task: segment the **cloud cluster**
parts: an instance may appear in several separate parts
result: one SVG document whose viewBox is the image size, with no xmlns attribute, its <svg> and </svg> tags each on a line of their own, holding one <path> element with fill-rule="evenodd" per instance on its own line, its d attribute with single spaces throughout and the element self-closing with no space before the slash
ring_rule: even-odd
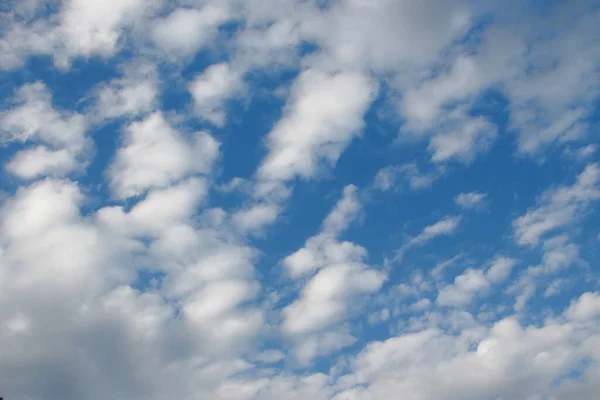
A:
<svg viewBox="0 0 600 400">
<path fill-rule="evenodd" d="M 443 399 L 595 400 L 600 389 L 600 281 L 597 277 L 597 207 L 600 196 L 600 173 L 594 136 L 600 91 L 600 10 L 593 0 L 488 4 L 458 0 L 176 0 L 17 0 L 5 2 L 0 17 L 0 69 L 7 77 L 0 86 L 0 378 L 0 395 L 8 399 L 183 399 L 296 400 Z M 549 177 L 542 189 L 535 183 L 540 176 Z"/>
</svg>

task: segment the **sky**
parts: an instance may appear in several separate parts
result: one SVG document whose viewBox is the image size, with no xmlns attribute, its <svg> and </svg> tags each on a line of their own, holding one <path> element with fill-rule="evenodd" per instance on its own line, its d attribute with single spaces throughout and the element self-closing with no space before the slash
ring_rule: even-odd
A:
<svg viewBox="0 0 600 400">
<path fill-rule="evenodd" d="M 5 0 L 0 7 L 0 395 L 7 400 L 282 400 L 596 400 L 600 389 L 600 149 L 600 2 L 592 0 L 481 1 L 471 0 Z"/>
</svg>

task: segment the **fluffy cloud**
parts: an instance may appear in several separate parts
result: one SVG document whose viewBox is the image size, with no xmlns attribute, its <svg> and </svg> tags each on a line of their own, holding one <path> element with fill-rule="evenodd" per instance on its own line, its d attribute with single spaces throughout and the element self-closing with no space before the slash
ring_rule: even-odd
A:
<svg viewBox="0 0 600 400">
<path fill-rule="evenodd" d="M 261 228 L 274 222 L 278 215 L 278 206 L 273 204 L 261 203 L 252 206 L 246 209 L 239 210 L 232 217 L 234 225 L 243 232 L 259 231 Z"/>
<path fill-rule="evenodd" d="M 47 175 L 60 177 L 65 175 L 77 167 L 77 162 L 72 154 L 65 149 L 53 151 L 44 146 L 39 146 L 29 150 L 24 150 L 20 152 L 6 165 L 6 169 L 13 174 L 25 179 L 33 179 L 38 177 Z"/>
<path fill-rule="evenodd" d="M 337 3 L 306 23 L 306 36 L 319 42 L 323 50 L 313 62 L 334 68 L 340 67 L 372 69 L 380 71 L 388 71 L 411 64 L 418 66 L 425 64 L 435 58 L 441 50 L 455 38 L 459 37 L 469 25 L 469 10 L 453 1 L 446 3 L 442 6 L 432 0 L 415 3 L 386 0 L 374 3 L 368 3 L 350 0 Z"/>
<path fill-rule="evenodd" d="M 585 321 L 594 318 L 600 314 L 600 297 L 598 293 L 589 293 L 589 292 L 581 295 L 579 299 L 573 303 L 565 313 L 567 317 L 573 320 Z"/>
<path fill-rule="evenodd" d="M 480 269 L 468 269 L 462 274 L 456 277 L 453 283 L 442 289 L 438 295 L 436 302 L 440 305 L 445 306 L 466 306 L 471 303 L 475 296 L 489 290 L 492 285 L 501 283 L 508 278 L 516 261 L 512 259 L 504 257 L 497 257 L 486 272 Z"/>
<path fill-rule="evenodd" d="M 208 134 L 204 132 L 196 132 L 190 139 L 184 138 L 182 134 L 169 125 L 160 113 L 153 113 L 144 120 L 130 124 L 125 131 L 125 138 L 123 146 L 118 150 L 110 171 L 111 182 L 115 195 L 121 198 L 136 196 L 151 188 L 164 187 L 192 173 L 208 173 L 214 161 L 218 155 L 218 143 Z"/>
<path fill-rule="evenodd" d="M 16 154 L 6 166 L 6 170 L 19 177 L 25 179 L 34 179 L 39 177 L 48 176 L 60 177 L 82 168 L 85 164 L 82 159 L 90 149 L 90 141 L 86 136 L 87 121 L 83 115 L 63 110 L 58 110 L 53 107 L 51 94 L 45 85 L 38 81 L 21 87 L 17 89 L 10 108 L 0 114 L 0 136 L 4 142 L 39 143 L 34 147 L 25 149 Z"/>
<path fill-rule="evenodd" d="M 593 135 L 600 91 L 599 9 L 593 0 L 489 3 L 464 1 L 262 0 L 55 0 L 8 1 L 0 16 L 0 68 L 7 76 L 0 88 L 0 277 L 0 394 L 8 399 L 165 399 L 325 400 L 410 399 L 597 399 L 600 379 L 600 306 L 595 255 L 599 172 Z M 490 176 L 503 191 L 458 193 L 457 187 L 483 187 Z M 551 182 L 530 205 L 523 205 L 539 176 Z M 480 210 L 484 204 L 495 204 L 484 220 L 479 213 L 452 215 L 457 210 Z M 342 193 L 327 215 L 332 196 L 343 188 Z"/>
<path fill-rule="evenodd" d="M 65 148 L 73 152 L 78 152 L 83 150 L 86 144 L 85 129 L 85 117 L 80 114 L 67 111 L 56 110 L 52 104 L 52 96 L 45 85 L 39 81 L 19 87 L 13 100 L 14 106 L 0 115 L 0 132 L 4 141 L 14 141 L 25 142 L 32 141 L 45 143 L 55 148 Z"/>
<path fill-rule="evenodd" d="M 344 72 L 329 74 L 313 69 L 303 72 L 292 87 L 292 91 L 283 117 L 269 134 L 267 141 L 269 153 L 258 171 L 260 179 L 286 181 L 296 177 L 310 178 L 316 174 L 320 162 L 334 164 L 350 141 L 359 134 L 363 126 L 363 116 L 377 92 L 377 83 L 365 75 L 355 72 Z"/>
<path fill-rule="evenodd" d="M 183 7 L 175 9 L 168 15 L 163 18 L 158 19 L 153 25 L 151 37 L 158 47 L 170 56 L 178 55 L 185 56 L 191 56 L 202 47 L 210 45 L 212 40 L 217 36 L 219 25 L 228 21 L 231 17 L 231 13 L 228 7 L 228 2 L 210 2 L 199 9 Z"/>
<path fill-rule="evenodd" d="M 385 279 L 385 274 L 364 264 L 367 250 L 353 243 L 337 241 L 337 236 L 342 233 L 356 216 L 361 207 L 357 197 L 357 189 L 353 186 L 347 186 L 344 190 L 344 195 L 325 219 L 320 233 L 308 239 L 304 247 L 283 260 L 283 264 L 294 279 L 307 275 L 312 275 L 301 290 L 299 298 L 283 309 L 284 319 L 282 328 L 284 332 L 294 337 L 299 342 L 295 353 L 301 363 L 309 363 L 315 356 L 330 353 L 354 342 L 354 338 L 348 335 L 339 325 L 343 321 L 354 298 L 359 296 L 377 291 Z"/>
<path fill-rule="evenodd" d="M 156 105 L 156 98 L 158 94 L 158 86 L 155 67 L 146 64 L 127 66 L 123 77 L 119 79 L 114 79 L 107 83 L 100 86 L 97 92 L 96 114 L 96 118 L 100 120 L 109 119 L 125 116 L 137 116 L 144 113 L 152 111 Z"/>
<path fill-rule="evenodd" d="M 489 329 L 480 330 L 476 329 L 466 330 L 461 336 L 451 336 L 439 329 L 433 328 L 414 333 L 408 333 L 380 342 L 371 343 L 359 356 L 352 360 L 351 372 L 337 380 L 340 391 L 334 399 L 366 399 L 375 397 L 385 399 L 398 392 L 409 393 L 409 398 L 437 399 L 449 396 L 469 399 L 502 397 L 521 398 L 543 398 L 548 395 L 557 398 L 568 398 L 569 391 L 577 390 L 583 398 L 590 398 L 593 389 L 587 389 L 561 376 L 564 371 L 575 370 L 587 352 L 587 341 L 579 339 L 582 332 L 586 331 L 585 326 L 550 320 L 546 325 L 538 327 L 522 327 L 515 319 L 507 318 L 497 322 Z M 464 375 L 464 371 L 471 371 L 467 379 Z M 437 381 L 437 385 L 426 384 L 433 380 Z M 595 329 L 592 336 L 597 337 L 598 333 Z M 590 371 L 590 378 L 597 373 Z M 527 376 L 524 383 L 523 374 Z"/>
<path fill-rule="evenodd" d="M 243 88 L 243 83 L 239 72 L 232 70 L 230 66 L 225 63 L 210 66 L 190 84 L 190 91 L 194 99 L 196 112 L 201 117 L 209 121 L 218 126 L 224 125 L 226 114 L 224 108 L 224 103 L 227 99 L 240 92 Z"/>
<path fill-rule="evenodd" d="M 9 21 L 7 32 L 2 38 L 0 45 L 5 52 L 0 62 L 0 66 L 6 69 L 22 65 L 30 55 L 50 55 L 57 66 L 64 69 L 68 68 L 73 60 L 78 57 L 89 58 L 95 56 L 107 58 L 113 55 L 119 50 L 125 29 L 133 26 L 154 13 L 160 5 L 160 0 L 147 2 L 139 0 L 111 1 L 66 0 L 51 8 L 45 8 L 46 13 L 40 12 L 45 9 L 37 5 L 29 8 L 29 12 L 23 13 L 23 10 L 10 10 L 14 13 Z"/>
</svg>

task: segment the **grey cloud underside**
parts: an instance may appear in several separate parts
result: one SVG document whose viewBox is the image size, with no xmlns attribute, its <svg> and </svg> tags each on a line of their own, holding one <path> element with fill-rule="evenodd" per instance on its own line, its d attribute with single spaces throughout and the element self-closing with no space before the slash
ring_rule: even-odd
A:
<svg viewBox="0 0 600 400">
<path fill-rule="evenodd" d="M 543 15 L 535 6 L 513 1 L 487 6 L 465 1 L 351 0 L 323 1 L 265 0 L 71 0 L 57 1 L 28 0 L 9 2 L 0 19 L 0 70 L 16 74 L 34 57 L 49 57 L 58 73 L 68 74 L 74 62 L 110 61 L 127 53 L 135 56 L 119 65 L 116 76 L 89 89 L 85 108 L 64 109 L 44 82 L 35 79 L 15 89 L 0 110 L 0 143 L 20 147 L 2 166 L 18 190 L 0 195 L 0 395 L 7 399 L 107 399 L 318 399 L 353 400 L 389 399 L 426 400 L 451 399 L 595 400 L 600 389 L 600 296 L 596 290 L 575 294 L 566 306 L 530 325 L 528 304 L 536 295 L 549 297 L 561 287 L 557 274 L 584 262 L 573 228 L 600 200 L 600 167 L 591 161 L 596 151 L 588 127 L 600 86 L 600 11 L 594 1 L 559 1 Z M 501 135 L 510 135 L 514 156 L 542 159 L 548 151 L 563 151 L 574 163 L 572 180 L 539 193 L 539 198 L 504 228 L 515 248 L 540 254 L 540 264 L 526 265 L 507 250 L 457 271 L 467 258 L 460 254 L 427 273 L 415 273 L 402 282 L 388 282 L 405 253 L 433 247 L 436 241 L 455 234 L 494 199 L 477 190 L 456 194 L 455 205 L 463 213 L 434 217 L 417 227 L 380 267 L 363 245 L 343 238 L 350 226 L 358 224 L 368 198 L 384 192 L 431 189 L 455 164 L 465 168 L 494 148 Z M 365 131 L 365 115 L 381 97 L 399 122 L 398 141 L 424 143 L 429 163 L 427 170 L 410 160 L 400 160 L 377 173 L 370 188 L 343 187 L 321 226 L 278 263 L 275 278 L 255 269 L 263 255 L 250 238 L 265 237 L 293 199 L 294 182 L 319 179 Z M 291 85 L 276 94 L 285 97 L 280 118 L 264 136 L 264 155 L 251 178 L 220 186 L 222 191 L 239 191 L 244 201 L 226 210 L 210 202 L 224 148 L 214 132 L 189 128 L 188 121 L 200 121 L 212 129 L 224 128 L 229 120 L 227 101 L 254 95 L 247 77 L 258 70 L 273 75 L 283 70 L 299 70 Z M 105 172 L 111 202 L 89 210 L 95 199 L 79 178 L 87 169 L 95 151 L 89 131 L 117 122 L 120 141 Z M 190 103 L 176 112 L 161 110 L 161 93 L 202 50 L 219 56 L 214 64 L 177 84 L 186 90 Z M 492 118 L 471 113 L 469 108 L 492 90 L 505 97 L 508 129 L 500 130 Z M 505 289 L 515 302 L 476 311 L 472 305 Z M 384 339 L 362 343 L 367 317 L 370 325 L 390 324 Z M 141 272 L 152 277 L 147 285 L 138 284 Z M 319 51 L 303 53 L 309 43 Z M 325 359 L 328 367 L 311 368 Z"/>
</svg>

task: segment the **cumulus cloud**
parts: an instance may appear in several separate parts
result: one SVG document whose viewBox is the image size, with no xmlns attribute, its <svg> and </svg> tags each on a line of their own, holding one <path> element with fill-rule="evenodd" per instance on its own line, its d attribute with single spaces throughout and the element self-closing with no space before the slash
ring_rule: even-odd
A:
<svg viewBox="0 0 600 400">
<path fill-rule="evenodd" d="M 234 225 L 243 232 L 248 232 L 260 230 L 261 228 L 274 222 L 278 214 L 278 205 L 263 203 L 258 203 L 248 208 L 239 210 L 232 217 Z"/>
<path fill-rule="evenodd" d="M 600 315 L 600 295 L 597 293 L 592 293 L 588 292 L 581 295 L 579 299 L 573 302 L 570 307 L 566 310 L 565 315 L 570 319 L 575 320 L 584 321 L 595 318 L 596 316 Z"/>
<path fill-rule="evenodd" d="M 162 114 L 157 112 L 150 115 L 144 120 L 132 123 L 125 130 L 125 139 L 122 147 L 117 150 L 116 157 L 110 169 L 111 182 L 115 195 L 121 198 L 136 196 L 151 188 L 157 188 L 164 187 L 192 173 L 208 173 L 218 154 L 219 143 L 206 132 L 196 132 L 190 139 L 186 138 L 167 123 Z"/>
<path fill-rule="evenodd" d="M 2 136 L 3 142 L 17 141 L 22 142 L 32 141 L 45 143 L 55 148 L 65 148 L 73 152 L 78 152 L 83 150 L 86 144 L 86 139 L 85 135 L 86 125 L 85 117 L 81 114 L 63 110 L 58 110 L 53 107 L 51 94 L 44 83 L 37 81 L 18 88 L 13 99 L 13 107 L 3 112 L 0 116 L 0 132 Z"/>
<path fill-rule="evenodd" d="M 124 116 L 130 116 L 134 117 L 154 110 L 158 93 L 158 85 L 156 68 L 149 64 L 142 64 L 140 65 L 131 65 L 126 67 L 123 78 L 114 79 L 107 83 L 100 86 L 96 94 L 97 101 L 95 107 L 96 118 L 100 120 L 116 118 Z"/>
<path fill-rule="evenodd" d="M 25 179 L 33 179 L 42 176 L 51 176 L 60 177 L 65 175 L 77 167 L 77 162 L 73 155 L 67 150 L 63 149 L 59 150 L 51 150 L 44 146 L 39 146 L 29 150 L 24 150 L 16 154 L 10 162 L 6 165 L 6 169 L 13 174 Z"/>
<path fill-rule="evenodd" d="M 160 5 L 160 1 L 125 0 L 126 1 L 67 0 L 46 9 L 47 19 L 40 18 L 42 8 L 37 6 L 29 7 L 28 18 L 12 18 L 0 45 L 6 51 L 0 62 L 0 66 L 6 69 L 22 66 L 29 56 L 38 55 L 50 55 L 56 65 L 63 69 L 69 68 L 74 59 L 81 57 L 86 59 L 95 56 L 106 58 L 113 56 L 121 48 L 124 31 L 154 13 Z M 24 16 L 21 10 L 20 17 Z"/>
<path fill-rule="evenodd" d="M 372 396 L 384 399 L 391 398 L 390 393 L 407 392 L 416 398 L 437 399 L 446 396 L 456 396 L 467 399 L 503 397 L 522 398 L 534 398 L 554 395 L 558 398 L 567 398 L 569 390 L 578 390 L 584 398 L 591 398 L 591 391 L 586 391 L 581 384 L 574 384 L 560 377 L 561 371 L 574 370 L 586 352 L 586 342 L 574 339 L 577 334 L 585 330 L 583 326 L 566 323 L 551 322 L 539 327 L 522 327 L 515 319 L 507 318 L 497 322 L 489 329 L 479 330 L 473 329 L 458 337 L 449 335 L 441 330 L 433 328 L 414 333 L 406 333 L 385 341 L 372 343 L 357 357 L 353 360 L 351 372 L 338 380 L 339 392 L 336 399 L 354 398 L 366 399 Z M 527 371 L 528 376 L 527 383 L 522 382 L 523 371 Z M 435 378 L 441 383 L 435 385 L 427 385 Z M 467 370 L 472 372 L 466 379 L 462 373 Z M 556 381 L 556 385 L 549 384 Z"/>
<path fill-rule="evenodd" d="M 196 77 L 190 85 L 190 91 L 194 99 L 196 112 L 201 117 L 209 121 L 218 126 L 224 125 L 226 115 L 224 107 L 224 104 L 227 99 L 239 93 L 243 88 L 243 83 L 242 78 L 239 72 L 234 70 L 226 63 L 221 63 L 210 66 L 200 75 Z"/>
<path fill-rule="evenodd" d="M 500 283 L 506 280 L 510 275 L 513 268 L 517 263 L 517 260 L 511 258 L 505 257 L 497 257 L 489 268 L 486 274 L 487 279 L 494 283 Z"/>
<path fill-rule="evenodd" d="M 446 3 L 442 6 L 432 1 L 424 1 L 417 4 L 396 2 L 391 0 L 387 0 L 375 3 L 366 3 L 354 1 L 346 1 L 337 3 L 306 24 L 306 35 L 319 41 L 324 50 L 315 57 L 314 63 L 330 67 L 361 68 L 388 71 L 405 64 L 423 65 L 435 58 L 438 53 L 455 38 L 459 37 L 468 26 L 469 13 L 467 8 L 459 6 L 454 2 Z"/>
<path fill-rule="evenodd" d="M 522 274 L 518 281 L 509 288 L 509 292 L 516 294 L 516 299 L 513 307 L 518 311 L 522 311 L 536 292 L 544 283 L 541 278 L 556 276 L 557 274 L 566 272 L 572 266 L 580 260 L 580 250 L 579 246 L 573 243 L 567 234 L 561 234 L 547 239 L 543 241 L 541 248 L 542 253 L 541 260 L 539 264 L 529 266 Z M 552 287 L 556 279 L 548 285 L 544 293 L 551 293 L 559 288 Z"/>
<path fill-rule="evenodd" d="M 347 186 L 344 190 L 343 196 L 325 219 L 320 233 L 308 239 L 304 247 L 284 259 L 283 264 L 293 278 L 297 279 L 303 276 L 312 275 L 302 288 L 299 297 L 283 309 L 284 320 L 282 330 L 299 342 L 296 349 L 298 361 L 308 364 L 315 356 L 328 353 L 355 342 L 339 325 L 344 319 L 353 299 L 361 295 L 377 291 L 385 279 L 385 274 L 365 264 L 366 250 L 360 246 L 350 242 L 339 242 L 337 238 L 356 217 L 361 205 L 357 198 L 357 187 Z M 332 343 L 326 346 L 323 341 Z"/>
<path fill-rule="evenodd" d="M 287 181 L 295 177 L 310 178 L 316 174 L 321 162 L 334 164 L 353 137 L 359 135 L 363 127 L 363 115 L 374 99 L 378 89 L 376 82 L 363 74 L 353 71 L 330 74 L 318 70 L 310 69 L 303 72 L 293 85 L 291 94 L 285 109 L 284 115 L 267 137 L 268 155 L 260 167 L 258 174 L 260 179 Z"/>
<path fill-rule="evenodd" d="M 492 285 L 501 283 L 508 278 L 516 261 L 512 259 L 504 257 L 497 257 L 486 272 L 480 269 L 469 269 L 455 278 L 453 283 L 443 288 L 439 293 L 436 301 L 439 305 L 446 306 L 466 306 L 470 304 L 476 296 L 488 291 Z"/>
<path fill-rule="evenodd" d="M 151 37 L 158 47 L 170 56 L 178 55 L 183 56 L 191 56 L 204 46 L 208 46 L 217 35 L 219 26 L 229 20 L 232 16 L 228 2 L 209 2 L 199 9 L 185 7 L 177 8 L 168 15 L 155 21 L 153 25 Z"/>
<path fill-rule="evenodd" d="M 61 177 L 77 170 L 81 171 L 86 164 L 83 159 L 91 148 L 90 139 L 86 136 L 87 124 L 86 118 L 81 114 L 65 110 L 61 110 L 54 107 L 51 93 L 43 82 L 38 81 L 18 87 L 9 108 L 0 114 L 0 140 L 5 143 L 15 142 L 28 143 L 36 143 L 36 147 L 30 147 L 15 154 L 5 168 L 11 173 L 23 179 L 33 179 L 46 176 Z"/>
<path fill-rule="evenodd" d="M 540 2 L 394 1 L 202 0 L 25 0 L 5 2 L 0 18 L 0 68 L 7 76 L 0 88 L 0 296 L 0 394 L 8 399 L 135 399 L 355 400 L 404 398 L 426 400 L 459 399 L 596 400 L 600 381 L 600 305 L 595 268 L 595 206 L 600 194 L 594 137 L 600 89 L 599 10 L 593 0 Z M 543 174 L 553 181 L 525 210 L 520 203 L 529 196 L 527 182 Z M 490 167 L 503 192 L 457 191 L 487 177 Z M 452 215 L 453 209 L 476 210 L 494 202 L 489 217 Z M 395 254 L 391 244 L 417 221 L 432 221 L 407 236 Z M 330 193 L 342 188 L 340 196 L 332 206 Z M 407 250 L 415 257 L 400 264 Z"/>
</svg>

